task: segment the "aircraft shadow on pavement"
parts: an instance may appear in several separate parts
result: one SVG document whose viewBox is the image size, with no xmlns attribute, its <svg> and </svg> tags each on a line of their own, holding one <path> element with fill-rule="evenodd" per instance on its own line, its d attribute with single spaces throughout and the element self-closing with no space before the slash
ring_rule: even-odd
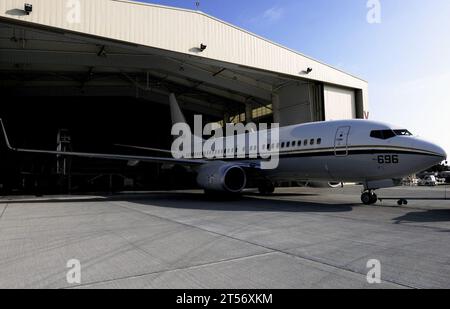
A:
<svg viewBox="0 0 450 309">
<path fill-rule="evenodd" d="M 431 222 L 445 222 L 450 221 L 450 209 L 434 209 L 418 212 L 411 212 L 397 218 L 392 219 L 398 224 L 410 222 L 418 222 L 422 223 Z"/>
<path fill-rule="evenodd" d="M 209 196 L 202 193 L 159 192 L 155 193 L 121 196 L 123 195 L 105 196 L 88 198 L 78 197 L 64 199 L 58 198 L 19 200 L 6 200 L 0 201 L 0 204 L 33 204 L 56 203 L 78 203 L 109 202 L 129 202 L 141 205 L 180 209 L 204 210 L 225 211 L 286 212 L 300 212 L 328 213 L 351 212 L 353 208 L 361 206 L 357 204 L 327 204 L 323 203 L 298 201 L 284 200 L 278 200 L 277 197 L 287 196 L 286 194 L 276 194 L 266 197 L 258 197 L 246 194 L 245 196 L 237 197 Z M 312 196 L 308 194 L 295 194 L 290 196 Z"/>
<path fill-rule="evenodd" d="M 153 196 L 149 199 L 144 199 L 130 200 L 128 201 L 144 205 L 168 208 L 202 210 L 245 212 L 243 211 L 266 212 L 307 212 L 322 213 L 351 212 L 356 205 L 344 204 L 340 204 L 332 205 L 319 203 L 296 201 L 280 200 L 274 199 L 277 195 L 270 196 L 270 198 L 257 198 L 249 196 L 245 196 L 238 198 L 228 198 L 212 197 L 202 194 L 189 194 L 183 193 L 178 195 L 164 196 Z"/>
<path fill-rule="evenodd" d="M 274 193 L 270 195 L 265 196 L 268 197 L 294 197 L 317 196 L 321 194 L 316 194 L 298 193 Z M 244 196 L 265 197 L 264 196 L 256 192 L 245 192 Z"/>
</svg>

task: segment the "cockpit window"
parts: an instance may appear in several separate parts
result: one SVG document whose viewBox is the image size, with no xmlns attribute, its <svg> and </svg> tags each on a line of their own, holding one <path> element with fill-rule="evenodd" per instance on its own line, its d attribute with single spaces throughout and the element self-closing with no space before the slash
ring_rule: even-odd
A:
<svg viewBox="0 0 450 309">
<path fill-rule="evenodd" d="M 394 133 L 398 136 L 412 136 L 413 134 L 407 130 L 406 129 L 403 129 L 399 130 L 394 130 Z"/>
<path fill-rule="evenodd" d="M 395 137 L 397 134 L 392 130 L 374 130 L 376 131 L 372 131 L 370 135 L 373 139 L 374 138 L 386 140 Z"/>
</svg>

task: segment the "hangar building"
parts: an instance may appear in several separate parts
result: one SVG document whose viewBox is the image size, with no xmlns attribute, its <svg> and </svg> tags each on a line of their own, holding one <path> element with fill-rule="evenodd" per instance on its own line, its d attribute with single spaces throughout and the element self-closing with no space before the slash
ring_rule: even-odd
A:
<svg viewBox="0 0 450 309">
<path fill-rule="evenodd" d="M 316 121 L 356 118 L 368 118 L 368 85 L 366 81 L 201 12 L 121 0 L 26 0 L 5 0 L 0 2 L 0 85 L 2 93 L 0 115 L 4 120 L 12 140 L 17 146 L 53 149 L 74 149 L 78 151 L 129 151 L 113 145 L 128 144 L 162 148 L 170 146 L 170 122 L 168 108 L 168 93 L 175 92 L 184 110 L 191 114 L 203 114 L 206 121 L 278 122 L 281 126 Z M 0 188 L 9 193 L 20 192 L 43 187 L 47 190 L 69 184 L 71 190 L 121 189 L 125 186 L 136 188 L 153 188 L 161 184 L 161 167 L 151 165 L 138 169 L 115 162 L 88 162 L 84 159 L 68 160 L 61 159 L 11 155 L 2 150 Z"/>
</svg>

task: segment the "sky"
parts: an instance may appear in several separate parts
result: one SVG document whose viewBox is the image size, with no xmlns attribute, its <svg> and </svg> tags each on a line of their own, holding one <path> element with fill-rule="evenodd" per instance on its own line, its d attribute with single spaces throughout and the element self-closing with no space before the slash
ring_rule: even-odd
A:
<svg viewBox="0 0 450 309">
<path fill-rule="evenodd" d="M 233 24 L 369 81 L 370 118 L 402 126 L 422 137 L 438 142 L 450 153 L 450 1 L 445 0 L 285 0 L 200 0 L 200 10 L 208 14 Z M 153 0 L 144 2 L 194 9 L 196 0 Z M 374 15 L 373 4 L 379 4 L 379 15 Z M 368 16 L 376 19 L 376 23 L 368 23 Z"/>
</svg>

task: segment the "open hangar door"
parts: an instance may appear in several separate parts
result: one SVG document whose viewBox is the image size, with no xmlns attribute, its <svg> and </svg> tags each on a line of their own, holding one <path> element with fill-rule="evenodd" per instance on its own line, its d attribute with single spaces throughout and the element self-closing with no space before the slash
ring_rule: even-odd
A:
<svg viewBox="0 0 450 309">
<path fill-rule="evenodd" d="M 172 138 L 170 134 L 171 123 L 168 102 L 168 93 L 175 92 L 189 123 L 195 114 L 204 115 L 204 122 L 236 121 L 273 122 L 273 99 L 275 90 L 290 81 L 284 77 L 273 73 L 263 72 L 226 63 L 102 39 L 69 34 L 51 30 L 0 22 L 0 89 L 2 93 L 0 116 L 4 121 L 13 144 L 17 147 L 56 150 L 58 146 L 64 149 L 78 151 L 150 155 L 150 153 L 118 147 L 114 144 L 136 145 L 166 149 L 170 149 Z M 122 162 L 76 158 L 64 160 L 52 156 L 9 153 L 2 140 L 0 144 L 0 189 L 4 194 L 101 192 L 125 190 L 147 190 L 173 187 L 189 185 L 189 178 L 175 177 L 163 181 L 165 176 L 164 166 L 142 163 L 136 166 Z"/>
<path fill-rule="evenodd" d="M 48 96 L 4 96 L 0 111 L 13 146 L 39 149 L 124 153 L 128 151 L 114 145 L 118 143 L 140 144 L 145 142 L 156 147 L 167 147 L 167 139 L 151 133 L 154 131 L 170 132 L 170 127 L 166 123 L 169 113 L 168 108 L 158 104 L 152 105 L 152 112 L 161 114 L 161 118 L 151 119 L 151 112 L 141 101 L 130 97 L 110 97 L 105 95 L 104 97 Z M 4 194 L 43 194 L 54 193 L 108 191 L 127 188 L 152 186 L 158 183 L 153 176 L 159 173 L 158 166 L 150 164 L 141 165 L 138 169 L 125 163 L 77 158 L 65 159 L 54 156 L 15 153 L 8 151 L 2 137 L 0 169 L 0 183 Z"/>
<path fill-rule="evenodd" d="M 156 96 L 139 93 L 134 96 L 127 96 L 111 89 L 85 88 L 86 93 L 77 95 L 74 89 L 63 89 L 45 79 L 43 75 L 38 76 L 42 85 L 34 89 L 27 88 L 27 81 L 37 78 L 34 74 L 28 75 L 6 73 L 0 74 L 2 81 L 5 77 L 8 83 L 17 83 L 16 87 L 6 87 L 0 109 L 0 114 L 5 124 L 11 143 L 16 147 L 53 150 L 60 149 L 69 151 L 145 155 L 162 155 L 157 153 L 123 147 L 118 145 L 132 145 L 164 149 L 170 149 L 172 144 L 170 111 L 168 104 L 168 96 L 161 97 L 167 104 L 159 103 Z M 135 165 L 130 162 L 76 158 L 68 158 L 64 159 L 49 155 L 21 154 L 8 151 L 2 136 L 0 151 L 0 187 L 4 194 L 32 194 L 106 192 L 112 192 L 126 190 L 138 190 L 190 188 L 194 183 L 193 176 L 176 166 L 142 163 Z M 213 108 L 207 112 L 200 107 L 195 111 L 193 106 L 179 100 L 184 107 L 185 115 L 189 122 L 193 120 L 193 114 L 202 114 L 205 122 L 217 121 L 223 119 L 222 113 L 215 114 Z M 134 92 L 140 92 L 132 85 L 127 85 Z M 63 80 L 68 76 L 66 72 L 59 77 Z"/>
</svg>

